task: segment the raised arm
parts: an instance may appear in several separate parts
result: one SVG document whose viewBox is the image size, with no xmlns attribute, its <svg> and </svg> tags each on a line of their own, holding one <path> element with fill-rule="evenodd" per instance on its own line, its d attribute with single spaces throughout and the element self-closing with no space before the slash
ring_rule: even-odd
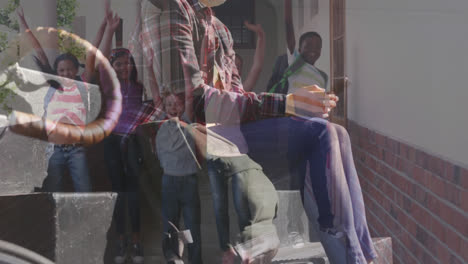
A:
<svg viewBox="0 0 468 264">
<path fill-rule="evenodd" d="M 21 25 L 23 27 L 28 38 L 36 52 L 38 61 L 39 61 L 41 70 L 46 71 L 51 71 L 53 70 L 50 64 L 46 54 L 37 38 L 34 35 L 28 25 L 24 16 L 24 12 L 22 6 L 20 5 L 16 11 Z"/>
<path fill-rule="evenodd" d="M 107 23 L 107 19 L 105 16 L 100 26 L 93 42 L 93 48 L 87 50 L 86 58 L 85 73 L 85 79 L 88 83 L 89 82 L 94 79 L 93 78 L 95 73 L 95 68 L 96 52 L 103 38 Z"/>
<path fill-rule="evenodd" d="M 293 20 L 292 15 L 292 11 L 291 0 L 284 0 L 285 2 L 284 15 L 287 45 L 290 53 L 291 55 L 294 51 L 296 42 L 295 37 Z"/>
<path fill-rule="evenodd" d="M 257 37 L 257 40 L 255 53 L 252 67 L 246 79 L 243 84 L 244 90 L 248 91 L 252 91 L 254 88 L 262 70 L 264 62 L 265 50 L 265 34 L 260 24 L 253 25 L 246 21 L 244 23 L 247 28 L 252 31 L 256 33 Z"/>
<path fill-rule="evenodd" d="M 110 4 L 108 0 L 106 0 L 106 15 L 107 25 L 104 36 L 103 43 L 101 50 L 104 56 L 107 58 L 110 56 L 112 41 L 113 36 L 118 27 L 120 23 L 120 17 L 115 13 L 114 15 L 113 13 L 110 9 Z"/>
</svg>

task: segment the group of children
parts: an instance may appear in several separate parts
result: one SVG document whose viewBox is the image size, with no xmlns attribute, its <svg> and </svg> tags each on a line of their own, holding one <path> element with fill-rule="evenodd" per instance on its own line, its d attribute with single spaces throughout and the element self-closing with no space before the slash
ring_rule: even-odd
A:
<svg viewBox="0 0 468 264">
<path fill-rule="evenodd" d="M 115 71 L 120 84 L 122 96 L 122 112 L 118 122 L 111 135 L 104 140 L 104 147 L 106 166 L 112 186 L 112 191 L 119 192 L 114 212 L 117 232 L 119 236 L 115 263 L 124 263 L 129 255 L 127 241 L 125 234 L 125 204 L 127 204 L 132 228 L 131 258 L 134 263 L 143 263 L 143 254 L 140 233 L 140 207 L 138 199 L 139 152 L 136 144 L 129 144 L 124 147 L 120 144 L 126 128 L 133 120 L 135 113 L 141 108 L 143 97 L 143 86 L 139 83 L 135 62 L 129 50 L 124 48 L 111 49 L 112 39 L 121 19 L 110 10 L 110 2 L 106 1 L 106 13 L 92 45 L 99 48 L 109 60 L 112 67 Z M 41 45 L 27 24 L 21 5 L 17 11 L 19 20 L 36 52 L 35 60 L 41 71 L 61 77 L 59 82 L 52 82 L 44 99 L 44 117 L 56 123 L 60 122 L 82 127 L 89 121 L 88 116 L 91 110 L 89 100 L 89 88 L 88 83 L 99 83 L 95 63 L 95 51 L 88 49 L 83 74 L 79 75 L 81 65 L 76 57 L 70 53 L 66 53 L 59 55 L 51 66 L 46 54 Z M 90 192 L 92 189 L 85 147 L 80 144 L 49 144 L 50 153 L 48 162 L 47 175 L 43 183 L 42 191 L 52 192 L 63 191 L 62 180 L 67 170 L 70 175 L 76 192 Z M 53 135 L 55 127 L 50 127 L 47 132 L 49 136 Z"/>
<path fill-rule="evenodd" d="M 119 17 L 111 11 L 109 1 L 106 1 L 106 13 L 99 29 L 93 45 L 100 48 L 104 55 L 108 57 L 120 83 L 123 101 L 121 114 L 118 124 L 104 142 L 106 165 L 112 185 L 112 190 L 119 193 L 114 215 L 119 236 L 115 263 L 124 263 L 128 256 L 128 242 L 125 236 L 125 204 L 127 204 L 132 228 L 131 255 L 134 263 L 143 263 L 143 255 L 141 243 L 138 192 L 138 178 L 140 173 L 141 155 L 135 135 L 127 133 L 143 103 L 143 85 L 138 81 L 137 70 L 133 56 L 127 48 L 111 49 L 112 38 L 120 22 Z M 180 212 L 183 212 L 185 226 L 191 231 L 194 243 L 189 246 L 189 263 L 201 263 L 200 201 L 197 174 L 200 168 L 195 155 L 195 146 L 188 134 L 181 137 L 172 137 L 173 133 L 185 133 L 179 127 L 181 122 L 191 123 L 191 118 L 186 114 L 185 94 L 162 94 L 161 108 L 165 114 L 159 119 L 169 121 L 162 124 L 155 139 L 158 158 L 164 171 L 162 178 L 162 200 L 163 232 L 168 233 L 173 225 L 178 226 Z M 44 117 L 55 121 L 81 126 L 86 124 L 89 107 L 87 82 L 92 83 L 98 82 L 95 66 L 95 54 L 91 51 L 87 53 L 84 74 L 78 75 L 81 65 L 75 56 L 68 53 L 59 55 L 51 67 L 45 53 L 26 23 L 21 7 L 17 14 L 37 53 L 36 60 L 42 71 L 63 77 L 60 87 L 50 87 L 44 100 Z M 299 42 L 299 50 L 295 49 L 294 33 L 292 38 L 288 38 L 288 53 L 286 62 L 278 61 L 268 90 L 272 92 L 291 93 L 305 84 L 310 85 L 315 84 L 325 88 L 328 82 L 326 74 L 314 66 L 320 55 L 322 40 L 316 32 L 310 32 L 302 35 Z M 84 146 L 77 144 L 55 144 L 48 163 L 47 175 L 42 188 L 46 191 L 59 191 L 64 173 L 68 169 L 76 192 L 87 192 L 92 191 Z M 248 91 L 254 87 L 263 66 L 264 48 L 264 33 L 260 26 L 246 23 L 247 27 L 257 33 L 258 38 L 257 49 L 254 61 L 254 68 L 244 84 Z M 320 219 L 321 227 L 327 230 L 333 227 L 333 216 L 330 212 L 327 192 L 323 192 L 315 198 L 319 203 Z M 292 181 L 291 189 L 303 186 L 304 175 L 300 175 Z M 299 165 L 304 168 L 307 161 L 305 157 Z M 121 144 L 124 137 L 130 144 Z M 317 183 L 323 183 L 323 179 L 318 179 Z M 241 59 L 237 63 L 241 68 Z M 286 16 L 287 22 L 291 16 Z M 53 128 L 48 133 L 54 133 Z M 302 180 L 302 185 L 296 182 Z"/>
</svg>

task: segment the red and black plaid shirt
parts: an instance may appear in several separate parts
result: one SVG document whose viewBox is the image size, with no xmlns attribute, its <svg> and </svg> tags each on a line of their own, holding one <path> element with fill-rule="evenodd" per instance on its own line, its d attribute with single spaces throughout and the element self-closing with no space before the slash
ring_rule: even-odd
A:
<svg viewBox="0 0 468 264">
<path fill-rule="evenodd" d="M 185 92 L 188 98 L 202 99 L 206 123 L 237 123 L 256 120 L 263 118 L 284 116 L 284 112 L 286 100 L 285 95 L 269 93 L 256 94 L 252 92 L 247 92 L 243 89 L 242 82 L 235 64 L 235 53 L 233 49 L 233 40 L 229 29 L 220 21 L 212 15 L 211 9 L 203 7 L 200 3 L 192 4 L 190 0 L 170 0 L 168 11 L 162 12 L 148 1 L 143 1 L 141 21 L 130 42 L 129 47 L 136 56 L 141 55 L 144 59 L 144 65 L 151 68 L 155 75 L 160 94 L 167 92 L 174 93 Z M 153 104 L 147 104 L 142 107 L 134 126 L 156 119 L 162 111 L 155 109 Z"/>
</svg>

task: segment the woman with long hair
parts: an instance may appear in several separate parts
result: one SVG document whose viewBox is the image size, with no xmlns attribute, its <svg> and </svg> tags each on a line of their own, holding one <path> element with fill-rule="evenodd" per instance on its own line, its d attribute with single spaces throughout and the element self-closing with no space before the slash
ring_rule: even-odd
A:
<svg viewBox="0 0 468 264">
<path fill-rule="evenodd" d="M 114 218 L 119 238 L 117 242 L 117 252 L 115 258 L 115 263 L 124 263 L 129 256 L 131 256 L 133 263 L 143 263 L 143 256 L 140 233 L 140 210 L 138 194 L 140 158 L 140 153 L 136 139 L 135 134 L 127 134 L 128 128 L 133 122 L 136 114 L 142 105 L 143 87 L 138 81 L 137 71 L 134 59 L 129 50 L 125 48 L 121 48 L 111 49 L 112 38 L 120 22 L 120 18 L 116 15 L 112 15 L 108 1 L 106 1 L 106 14 L 108 26 L 104 35 L 103 45 L 101 49 L 104 55 L 108 57 L 120 83 L 122 96 L 122 112 L 118 122 L 112 133 L 104 141 L 104 150 L 107 168 L 112 185 L 112 191 L 118 193 L 114 214 Z M 132 234 L 130 248 L 132 253 L 127 254 L 128 248 L 128 242 L 125 235 L 125 222 L 126 216 L 125 203 L 127 207 L 131 224 L 131 232 Z M 124 141 L 128 143 L 123 144 Z"/>
</svg>

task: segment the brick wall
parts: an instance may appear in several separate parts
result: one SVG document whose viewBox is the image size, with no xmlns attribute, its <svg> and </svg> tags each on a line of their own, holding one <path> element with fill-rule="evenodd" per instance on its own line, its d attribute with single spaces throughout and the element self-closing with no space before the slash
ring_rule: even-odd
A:
<svg viewBox="0 0 468 264">
<path fill-rule="evenodd" d="M 353 151 L 367 210 L 366 211 L 369 227 L 373 237 L 391 236 L 393 240 L 394 263 L 468 263 L 468 170 L 391 138 L 361 126 L 351 120 L 348 128 L 353 145 Z"/>
</svg>

